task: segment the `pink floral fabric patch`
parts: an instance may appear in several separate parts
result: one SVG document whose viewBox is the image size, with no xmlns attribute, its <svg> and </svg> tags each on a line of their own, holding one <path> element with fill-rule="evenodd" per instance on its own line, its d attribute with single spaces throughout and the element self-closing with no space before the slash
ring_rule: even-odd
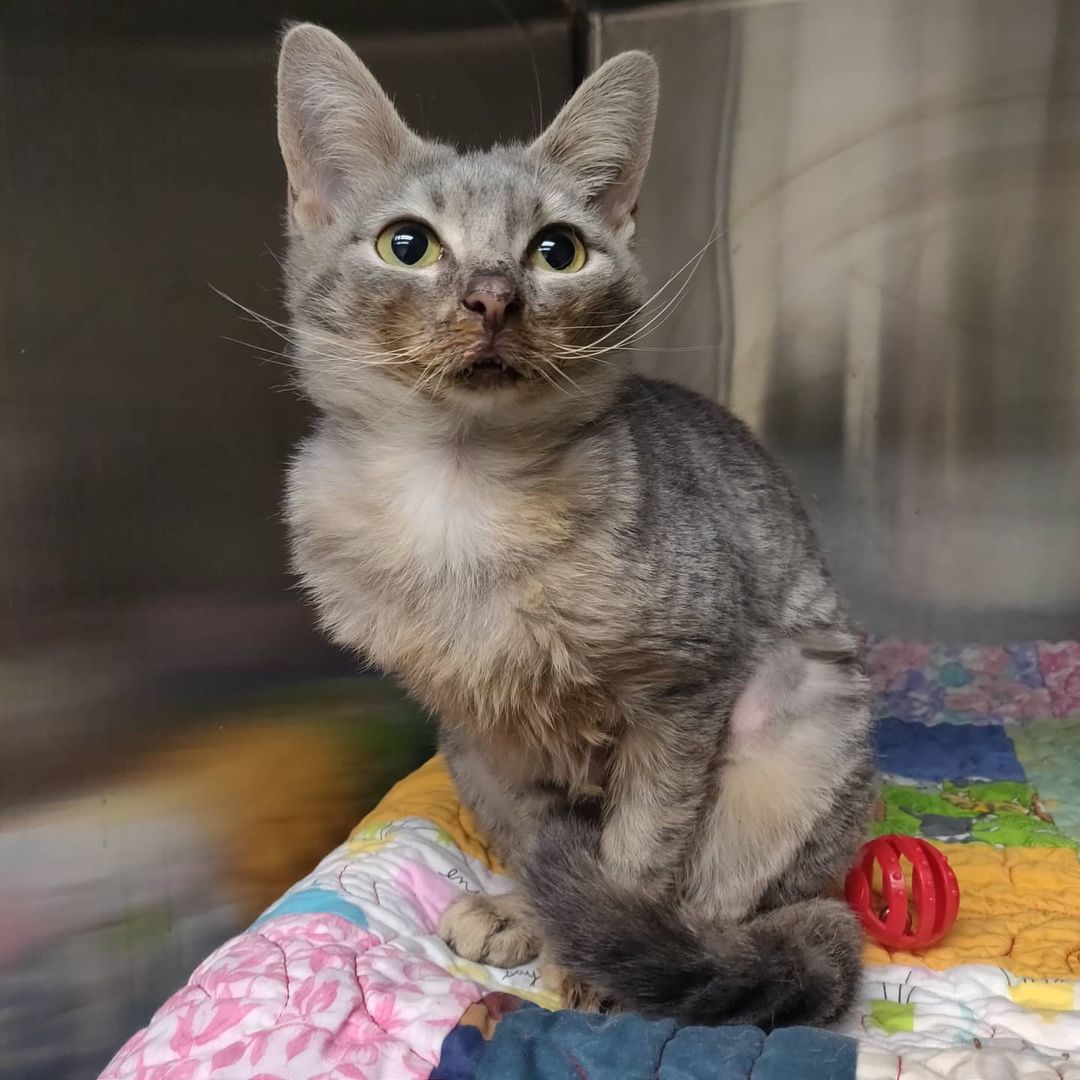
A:
<svg viewBox="0 0 1080 1080">
<path fill-rule="evenodd" d="M 1061 717 L 1080 715 L 1080 642 L 1070 641 L 1053 643 L 1040 642 L 1037 647 L 1039 667 L 1050 696 L 1054 716 Z"/>
<path fill-rule="evenodd" d="M 102 1080 L 183 1080 L 248 1077 L 267 1080 L 426 1080 L 437 1061 L 442 1041 L 468 1007 L 484 994 L 484 987 L 456 977 L 399 941 L 384 942 L 336 915 L 286 915 L 228 941 L 195 970 L 188 985 L 166 1002 L 145 1029 L 129 1040 L 102 1075 Z"/>
<path fill-rule="evenodd" d="M 877 716 L 926 723 L 991 723 L 1020 722 L 1057 715 L 1051 693 L 1044 680 L 1040 662 L 1040 648 L 1036 643 L 1017 643 L 1002 645 L 964 645 L 932 644 L 886 639 L 871 642 L 867 656 L 867 668 L 875 695 L 875 709 Z"/>
</svg>

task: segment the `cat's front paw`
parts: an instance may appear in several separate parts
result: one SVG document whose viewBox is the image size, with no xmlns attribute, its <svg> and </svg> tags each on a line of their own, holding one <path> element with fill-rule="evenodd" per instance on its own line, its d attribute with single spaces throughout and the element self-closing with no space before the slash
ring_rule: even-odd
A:
<svg viewBox="0 0 1080 1080">
<path fill-rule="evenodd" d="M 448 907 L 439 920 L 438 933 L 445 943 L 458 955 L 468 960 L 500 967 L 514 967 L 535 959 L 540 950 L 540 941 L 532 930 L 531 915 L 525 902 L 514 893 L 499 895 L 466 894 L 459 897 Z"/>
</svg>

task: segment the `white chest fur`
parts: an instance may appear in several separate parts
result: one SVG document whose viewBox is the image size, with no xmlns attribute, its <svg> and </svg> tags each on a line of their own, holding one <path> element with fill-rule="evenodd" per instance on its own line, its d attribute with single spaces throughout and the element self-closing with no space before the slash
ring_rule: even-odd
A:
<svg viewBox="0 0 1080 1080">
<path fill-rule="evenodd" d="M 521 495 L 494 469 L 457 447 L 425 444 L 404 448 L 368 465 L 364 479 L 368 526 L 391 565 L 410 564 L 415 574 L 430 579 L 446 576 L 470 576 L 505 556 L 506 526 L 520 511 Z"/>
<path fill-rule="evenodd" d="M 574 517 L 579 495 L 564 473 L 543 469 L 519 453 L 463 446 L 416 438 L 407 443 L 378 445 L 322 435 L 306 443 L 290 471 L 288 513 L 294 536 L 297 565 L 318 602 L 324 622 L 337 639 L 357 647 L 380 666 L 406 676 L 447 678 L 453 671 L 474 681 L 500 670 L 532 667 L 533 671 L 569 663 L 566 654 L 580 647 L 562 611 L 581 606 L 583 585 L 601 588 L 601 555 L 575 530 Z"/>
<path fill-rule="evenodd" d="M 604 745 L 623 707 L 608 675 L 614 669 L 642 672 L 644 665 L 628 653 L 640 625 L 625 571 L 613 554 L 599 499 L 608 497 L 581 455 L 569 460 L 431 444 L 423 440 L 378 447 L 322 432 L 305 445 L 291 469 L 287 508 L 293 532 L 296 563 L 319 606 L 323 623 L 338 641 L 353 646 L 383 670 L 394 674 L 444 722 L 470 731 L 502 759 L 534 775 L 544 775 L 580 786 L 587 783 L 591 748 Z"/>
</svg>

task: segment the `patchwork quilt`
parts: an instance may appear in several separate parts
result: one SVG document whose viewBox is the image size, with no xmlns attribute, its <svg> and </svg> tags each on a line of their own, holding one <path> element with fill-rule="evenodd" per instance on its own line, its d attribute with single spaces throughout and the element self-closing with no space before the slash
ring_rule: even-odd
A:
<svg viewBox="0 0 1080 1080">
<path fill-rule="evenodd" d="M 861 1003 L 839 1031 L 681 1028 L 627 1014 L 608 1017 L 564 1011 L 530 964 L 510 971 L 467 963 L 450 953 L 434 932 L 440 912 L 462 891 L 504 892 L 510 884 L 455 795 L 445 767 L 437 757 L 397 785 L 339 848 L 240 935 L 223 944 L 116 1055 L 101 1080 L 617 1080 L 895 1080 L 1080 1079 L 1080 642 L 951 647 L 879 640 L 870 649 L 869 668 L 877 696 L 877 751 L 884 782 L 872 834 L 905 833 L 928 838 L 947 855 L 961 884 L 960 912 L 955 928 L 939 946 L 913 954 L 868 945 Z"/>
</svg>

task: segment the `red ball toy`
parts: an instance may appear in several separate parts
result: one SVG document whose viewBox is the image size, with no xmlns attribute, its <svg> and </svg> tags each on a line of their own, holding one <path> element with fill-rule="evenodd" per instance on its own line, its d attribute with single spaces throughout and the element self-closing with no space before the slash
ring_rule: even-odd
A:
<svg viewBox="0 0 1080 1080">
<path fill-rule="evenodd" d="M 846 879 L 846 900 L 860 918 L 867 933 L 877 942 L 887 947 L 908 950 L 926 948 L 942 940 L 955 923 L 959 904 L 959 888 L 956 877 L 944 855 L 928 841 L 908 836 L 887 835 L 864 844 L 858 862 Z M 880 867 L 881 883 L 880 892 L 875 887 L 875 864 Z M 910 865 L 910 879 L 901 860 Z"/>
</svg>

